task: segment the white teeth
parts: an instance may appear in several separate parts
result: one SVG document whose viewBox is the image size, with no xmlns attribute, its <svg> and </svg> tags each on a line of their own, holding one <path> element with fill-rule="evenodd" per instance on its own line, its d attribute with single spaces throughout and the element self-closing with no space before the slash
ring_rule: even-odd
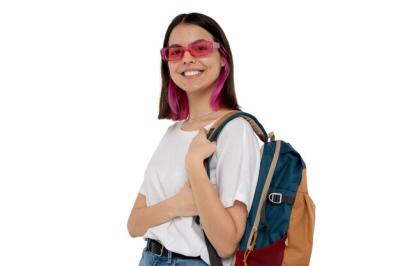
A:
<svg viewBox="0 0 400 266">
<path fill-rule="evenodd" d="M 188 71 L 183 73 L 185 77 L 186 76 L 192 76 L 197 75 L 201 73 L 202 72 L 197 70 L 195 71 Z"/>
</svg>

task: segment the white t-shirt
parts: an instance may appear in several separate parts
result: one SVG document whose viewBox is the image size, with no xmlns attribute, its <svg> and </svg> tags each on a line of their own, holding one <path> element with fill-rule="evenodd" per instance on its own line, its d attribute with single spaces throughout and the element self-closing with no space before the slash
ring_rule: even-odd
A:
<svg viewBox="0 0 400 266">
<path fill-rule="evenodd" d="M 260 145 L 258 139 L 251 126 L 244 118 L 238 117 L 229 122 L 220 133 L 217 140 L 217 148 L 210 161 L 210 182 L 217 186 L 220 200 L 225 208 L 233 206 L 236 199 L 246 204 L 248 214 L 250 210 L 257 183 L 260 161 Z M 167 129 L 149 162 L 139 192 L 146 196 L 147 206 L 151 206 L 167 199 L 177 194 L 188 178 L 185 167 L 185 157 L 193 137 L 198 134 L 198 130 L 190 131 L 185 131 L 181 129 L 183 121 L 176 121 Z M 158 240 L 169 250 L 188 256 L 200 256 L 206 263 L 210 264 L 208 252 L 201 227 L 195 223 L 193 217 L 177 217 L 169 221 L 148 229 L 142 239 L 150 238 Z M 231 266 L 234 255 L 222 261 L 224 266 Z M 204 128 L 208 131 L 215 120 Z"/>
</svg>

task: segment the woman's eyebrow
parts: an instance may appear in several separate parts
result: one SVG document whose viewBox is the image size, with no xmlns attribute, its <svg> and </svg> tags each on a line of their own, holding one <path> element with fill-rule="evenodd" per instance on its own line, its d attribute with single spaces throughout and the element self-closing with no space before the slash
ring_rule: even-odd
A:
<svg viewBox="0 0 400 266">
<path fill-rule="evenodd" d="M 200 39 L 196 40 L 190 43 L 191 44 L 192 44 L 202 41 L 208 41 L 205 39 Z M 183 46 L 179 44 L 172 44 L 168 46 L 171 46 L 169 47 L 174 46 Z"/>
<path fill-rule="evenodd" d="M 208 41 L 204 39 L 199 39 L 195 41 L 190 44 L 196 43 L 202 41 Z"/>
</svg>

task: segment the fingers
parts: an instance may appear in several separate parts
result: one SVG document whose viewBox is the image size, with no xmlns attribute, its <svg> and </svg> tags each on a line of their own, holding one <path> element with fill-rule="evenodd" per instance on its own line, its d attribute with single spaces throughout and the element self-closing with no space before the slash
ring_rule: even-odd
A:
<svg viewBox="0 0 400 266">
<path fill-rule="evenodd" d="M 208 135 L 208 131 L 204 128 L 203 127 L 198 130 L 198 135 L 202 135 L 202 137 L 208 140 L 207 133 Z"/>
<path fill-rule="evenodd" d="M 199 134 L 203 134 L 207 135 L 207 130 L 204 128 L 202 127 L 198 130 Z"/>
<path fill-rule="evenodd" d="M 216 149 L 217 145 L 216 140 L 212 141 L 212 142 L 208 139 L 207 135 L 208 133 L 206 129 L 202 127 L 202 129 L 201 127 L 198 131 L 198 136 L 201 135 L 203 136 L 201 137 L 207 139 L 208 143 L 210 143 L 214 145 Z"/>
<path fill-rule="evenodd" d="M 189 178 L 184 185 L 185 186 L 191 187 Z"/>
<path fill-rule="evenodd" d="M 197 134 L 204 134 L 207 139 L 209 139 L 207 137 L 208 131 L 204 128 L 203 127 L 198 130 L 199 133 Z M 216 143 L 216 141 L 211 142 L 214 143 Z"/>
</svg>

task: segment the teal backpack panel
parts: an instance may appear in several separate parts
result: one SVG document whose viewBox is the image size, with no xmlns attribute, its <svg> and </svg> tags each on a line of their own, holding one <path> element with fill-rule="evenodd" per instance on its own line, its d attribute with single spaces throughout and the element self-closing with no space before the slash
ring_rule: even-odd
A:
<svg viewBox="0 0 400 266">
<path fill-rule="evenodd" d="M 261 199 L 262 192 L 275 150 L 276 145 L 276 141 L 272 141 L 264 144 L 264 150 L 262 155 L 259 176 L 255 194 L 246 225 L 245 233 L 240 242 L 239 249 L 242 251 L 246 249 L 248 241 L 255 219 L 256 214 L 259 204 L 263 204 L 263 208 L 256 241 L 255 249 L 265 247 L 283 238 L 288 229 L 292 207 L 292 204 L 282 203 L 279 204 L 270 202 L 268 199 Z M 306 166 L 300 155 L 296 152 L 290 144 L 281 140 L 281 147 L 278 160 L 268 192 L 268 194 L 273 193 L 281 193 L 288 197 L 295 198 L 301 179 L 303 168 Z"/>
</svg>

